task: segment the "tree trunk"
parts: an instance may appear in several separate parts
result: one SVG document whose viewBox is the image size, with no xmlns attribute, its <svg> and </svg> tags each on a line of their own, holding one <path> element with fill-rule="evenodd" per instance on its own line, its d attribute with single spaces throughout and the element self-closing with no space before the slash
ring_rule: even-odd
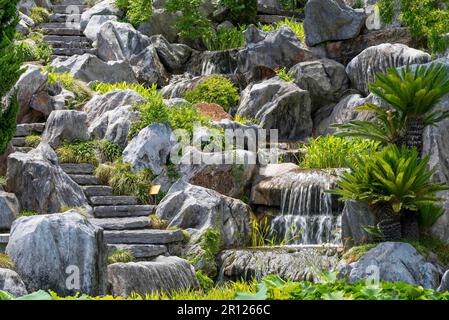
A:
<svg viewBox="0 0 449 320">
<path fill-rule="evenodd" d="M 418 151 L 420 156 L 422 155 L 423 143 L 423 136 L 425 125 L 424 121 L 421 118 L 417 117 L 412 117 L 408 119 L 407 124 L 405 140 L 406 145 L 410 149 L 414 147 L 416 147 Z"/>
<path fill-rule="evenodd" d="M 373 205 L 370 205 L 370 209 L 374 216 L 376 221 L 376 224 L 380 232 L 382 233 L 384 241 L 397 241 L 401 239 L 402 235 L 402 231 L 399 214 L 396 214 L 393 210 L 390 203 L 386 202 L 380 202 Z"/>
<path fill-rule="evenodd" d="M 411 240 L 418 240 L 420 236 L 419 221 L 419 213 L 415 211 L 405 210 L 401 217 L 402 232 L 402 236 L 404 239 Z"/>
</svg>

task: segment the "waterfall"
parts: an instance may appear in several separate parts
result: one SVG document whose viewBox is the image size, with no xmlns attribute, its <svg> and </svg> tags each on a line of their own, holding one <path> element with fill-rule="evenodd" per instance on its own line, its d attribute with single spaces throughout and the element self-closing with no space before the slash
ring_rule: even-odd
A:
<svg viewBox="0 0 449 320">
<path fill-rule="evenodd" d="M 306 171 L 300 171 L 290 172 L 282 176 L 280 211 L 280 215 L 276 216 L 271 222 L 270 237 L 275 238 L 278 243 L 290 244 L 315 244 L 332 243 L 337 244 L 341 242 L 341 207 L 334 195 L 324 191 L 334 188 L 338 174 L 323 170 L 308 170 Z"/>
</svg>

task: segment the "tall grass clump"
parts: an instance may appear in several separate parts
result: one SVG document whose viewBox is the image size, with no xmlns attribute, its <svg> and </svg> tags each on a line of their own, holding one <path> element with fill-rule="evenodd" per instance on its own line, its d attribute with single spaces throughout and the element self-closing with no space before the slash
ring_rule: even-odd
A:
<svg viewBox="0 0 449 320">
<path fill-rule="evenodd" d="M 369 155 L 379 149 L 380 143 L 365 139 L 355 138 L 342 138 L 330 135 L 326 136 L 323 136 L 310 140 L 309 145 L 305 147 L 306 151 L 303 159 L 300 163 L 300 166 L 304 168 L 310 168 L 323 169 L 347 167 L 352 164 L 357 157 Z"/>
<path fill-rule="evenodd" d="M 134 83 L 118 82 L 113 84 L 101 82 L 94 82 L 91 86 L 92 90 L 98 92 L 102 95 L 115 90 L 131 90 L 137 93 L 147 100 L 158 95 L 157 89 L 157 85 L 153 84 L 150 88 L 144 85 L 139 83 Z"/>
<path fill-rule="evenodd" d="M 206 46 L 209 51 L 221 51 L 230 49 L 239 48 L 245 46 L 245 40 L 243 32 L 246 28 L 246 25 L 241 27 L 235 27 L 227 29 L 221 29 L 216 32 L 212 32 L 204 36 L 203 40 Z"/>
<path fill-rule="evenodd" d="M 267 32 L 271 32 L 275 31 L 279 29 L 283 26 L 286 25 L 292 29 L 292 30 L 295 34 L 301 41 L 305 41 L 305 36 L 303 24 L 297 21 L 293 18 L 290 19 L 286 18 L 285 19 L 281 21 L 271 25 L 260 25 L 260 27 L 263 31 Z"/>
</svg>

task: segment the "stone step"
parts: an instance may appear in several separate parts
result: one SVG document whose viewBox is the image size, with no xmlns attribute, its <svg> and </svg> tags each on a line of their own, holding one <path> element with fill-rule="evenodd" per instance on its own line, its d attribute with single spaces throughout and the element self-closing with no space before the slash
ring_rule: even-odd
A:
<svg viewBox="0 0 449 320">
<path fill-rule="evenodd" d="M 31 134 L 40 134 L 44 131 L 45 127 L 45 123 L 28 123 L 26 124 L 19 124 L 16 126 L 15 137 L 23 137 L 27 136 Z"/>
<path fill-rule="evenodd" d="M 70 14 L 62 13 L 58 13 L 50 16 L 50 22 L 55 23 L 63 23 L 67 22 L 80 21 L 81 15 L 82 14 Z"/>
<path fill-rule="evenodd" d="M 85 8 L 85 6 L 83 5 L 77 5 L 65 4 L 63 5 L 56 5 L 52 6 L 52 9 L 53 13 L 58 14 L 76 14 L 74 13 L 82 14 Z"/>
<path fill-rule="evenodd" d="M 43 40 L 43 41 L 47 43 L 56 42 L 81 42 L 86 41 L 90 43 L 90 41 L 83 35 L 69 36 L 49 35 L 44 35 Z"/>
<path fill-rule="evenodd" d="M 94 54 L 96 53 L 96 49 L 94 48 L 85 49 L 79 48 L 54 48 L 53 50 L 53 54 L 57 56 L 58 55 L 64 56 L 81 55 L 86 54 L 84 53 Z"/>
<path fill-rule="evenodd" d="M 100 184 L 98 180 L 95 176 L 91 175 L 79 174 L 71 174 L 69 175 L 72 179 L 72 180 L 82 186 L 93 185 L 98 185 Z"/>
<path fill-rule="evenodd" d="M 184 237 L 182 231 L 178 230 L 161 230 L 150 229 L 146 230 L 134 230 L 112 231 L 104 231 L 104 237 L 106 244 L 163 244 L 178 243 L 184 241 Z"/>
<path fill-rule="evenodd" d="M 67 41 L 46 41 L 47 44 L 51 45 L 53 49 L 59 48 L 72 49 L 92 49 L 91 45 L 88 41 L 82 40 L 84 41 L 71 41 L 73 42 Z"/>
<path fill-rule="evenodd" d="M 90 203 L 94 206 L 112 206 L 131 205 L 137 205 L 138 201 L 136 197 L 132 196 L 95 196 L 90 198 Z"/>
<path fill-rule="evenodd" d="M 110 187 L 108 186 L 98 185 L 96 186 L 86 186 L 82 187 L 86 196 L 88 197 L 103 196 L 112 196 L 113 194 L 113 189 Z"/>
<path fill-rule="evenodd" d="M 108 252 L 110 256 L 115 250 L 121 249 L 131 251 L 134 256 L 137 260 L 144 259 L 144 260 L 153 258 L 158 256 L 167 254 L 168 251 L 166 246 L 162 245 L 148 245 L 136 244 L 132 245 L 126 244 L 110 244 L 106 247 L 108 247 Z"/>
<path fill-rule="evenodd" d="M 65 28 L 42 28 L 43 33 L 47 35 L 51 35 L 68 36 L 78 36 L 82 35 L 82 32 L 81 31 L 77 29 Z"/>
<path fill-rule="evenodd" d="M 13 146 L 16 147 L 25 147 L 26 145 L 26 138 L 24 137 L 13 137 L 11 141 Z"/>
<path fill-rule="evenodd" d="M 151 219 L 147 217 L 127 217 L 123 218 L 106 218 L 102 219 L 94 218 L 89 220 L 91 223 L 101 227 L 106 230 L 120 230 L 143 229 L 148 229 L 150 226 Z"/>
<path fill-rule="evenodd" d="M 60 165 L 63 170 L 68 174 L 75 174 L 90 175 L 94 174 L 95 166 L 91 164 L 78 164 L 64 163 Z"/>
<path fill-rule="evenodd" d="M 148 216 L 155 213 L 156 206 L 150 205 L 123 205 L 121 206 L 97 206 L 93 208 L 93 213 L 96 218 L 105 218 L 126 217 L 131 217 Z"/>
<path fill-rule="evenodd" d="M 27 153 L 31 151 L 32 150 L 34 149 L 31 147 L 14 147 L 14 152 Z"/>
</svg>

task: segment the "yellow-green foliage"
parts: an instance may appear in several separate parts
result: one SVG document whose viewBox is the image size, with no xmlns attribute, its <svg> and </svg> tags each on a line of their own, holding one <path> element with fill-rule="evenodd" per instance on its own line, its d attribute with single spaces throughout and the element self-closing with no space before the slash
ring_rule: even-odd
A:
<svg viewBox="0 0 449 320">
<path fill-rule="evenodd" d="M 197 277 L 200 284 L 200 287 L 206 292 L 210 290 L 214 287 L 214 281 L 206 275 L 200 270 L 198 270 L 195 272 Z"/>
<path fill-rule="evenodd" d="M 228 111 L 237 104 L 240 99 L 239 92 L 238 88 L 228 79 L 221 75 L 213 75 L 206 78 L 199 83 L 194 89 L 187 91 L 184 97 L 186 100 L 192 103 L 198 103 L 202 102 L 209 103 L 214 103 L 218 104 Z"/>
<path fill-rule="evenodd" d="M 276 71 L 276 72 L 278 76 L 279 77 L 285 81 L 289 82 L 293 82 L 294 80 L 294 79 L 287 71 L 285 67 Z"/>
<path fill-rule="evenodd" d="M 74 78 L 72 74 L 68 72 L 61 73 L 57 73 L 55 68 L 49 69 L 43 71 L 48 71 L 48 83 L 58 83 L 65 89 L 71 91 L 75 94 L 75 98 L 73 101 L 69 101 L 68 109 L 80 109 L 92 98 L 93 94 L 92 90 L 84 82 Z"/>
<path fill-rule="evenodd" d="M 5 176 L 0 176 L 0 188 L 5 188 L 7 183 L 7 180 Z"/>
<path fill-rule="evenodd" d="M 298 22 L 293 18 L 289 19 L 287 18 L 282 21 L 276 23 L 272 25 L 261 25 L 260 27 L 263 31 L 267 32 L 271 32 L 275 31 L 279 29 L 284 25 L 286 25 L 292 29 L 292 30 L 298 38 L 302 41 L 304 41 L 305 37 L 304 28 L 302 23 Z"/>
<path fill-rule="evenodd" d="M 15 266 L 13 262 L 9 256 L 5 254 L 1 253 L 0 254 L 0 268 L 8 269 L 13 270 L 15 270 Z"/>
<path fill-rule="evenodd" d="M 311 139 L 309 145 L 305 146 L 306 152 L 300 166 L 304 168 L 319 168 L 323 169 L 328 168 L 337 168 L 346 167 L 353 162 L 356 157 L 370 154 L 378 150 L 380 143 L 369 140 L 356 138 L 350 139 L 337 137 L 335 136 L 330 135 L 326 136 L 321 136 L 315 139 Z"/>
<path fill-rule="evenodd" d="M 354 247 L 345 252 L 342 257 L 348 263 L 352 263 L 357 261 L 365 254 L 370 250 L 374 248 L 378 244 L 364 244 L 366 245 L 362 245 Z"/>
<path fill-rule="evenodd" d="M 25 138 L 25 143 L 27 147 L 29 147 L 36 148 L 40 143 L 42 139 L 40 135 L 30 135 Z"/>
<path fill-rule="evenodd" d="M 151 228 L 156 229 L 163 230 L 161 229 L 166 229 L 168 225 L 168 223 L 166 220 L 162 219 L 158 216 L 155 214 L 153 214 L 149 216 L 149 218 L 151 221 Z"/>
<path fill-rule="evenodd" d="M 35 211 L 27 210 L 23 210 L 25 211 L 21 211 L 18 213 L 18 217 L 28 217 L 38 215 L 39 213 Z"/>
<path fill-rule="evenodd" d="M 75 142 L 70 144 L 65 143 L 56 149 L 56 154 L 58 155 L 60 163 L 87 163 L 95 165 L 99 164 L 98 163 L 98 159 L 96 155 L 95 145 L 91 141 L 83 141 L 79 142 Z"/>
<path fill-rule="evenodd" d="M 35 24 L 38 24 L 45 23 L 49 22 L 51 14 L 46 8 L 38 7 L 36 7 L 31 9 L 31 12 L 29 17 L 33 20 Z"/>
<path fill-rule="evenodd" d="M 53 49 L 49 44 L 41 42 L 36 43 L 28 41 L 20 41 L 19 44 L 24 61 L 39 62 L 45 64 L 49 63 L 51 59 L 53 53 Z"/>
<path fill-rule="evenodd" d="M 111 84 L 109 83 L 97 82 L 92 85 L 92 89 L 99 92 L 101 94 L 105 94 L 111 91 L 118 90 L 131 90 L 141 95 L 144 99 L 149 99 L 157 95 L 158 95 L 157 89 L 157 85 L 155 83 L 150 87 L 137 83 L 130 84 L 125 82 Z"/>
<path fill-rule="evenodd" d="M 150 203 L 150 199 L 149 190 L 152 184 L 154 177 L 150 170 L 148 168 L 137 173 L 132 172 L 130 164 L 126 163 L 118 162 L 112 165 L 100 165 L 95 172 L 96 177 L 103 183 L 105 183 L 111 186 L 115 195 L 130 195 L 135 196 L 139 199 L 140 203 Z"/>
<path fill-rule="evenodd" d="M 142 23 L 150 20 L 153 13 L 153 8 L 152 4 L 153 0 L 115 0 L 115 6 L 124 12 L 126 21 L 127 21 L 136 27 Z"/>
<path fill-rule="evenodd" d="M 108 258 L 108 264 L 121 263 L 135 262 L 135 258 L 131 251 L 123 249 L 116 249 Z"/>
</svg>

